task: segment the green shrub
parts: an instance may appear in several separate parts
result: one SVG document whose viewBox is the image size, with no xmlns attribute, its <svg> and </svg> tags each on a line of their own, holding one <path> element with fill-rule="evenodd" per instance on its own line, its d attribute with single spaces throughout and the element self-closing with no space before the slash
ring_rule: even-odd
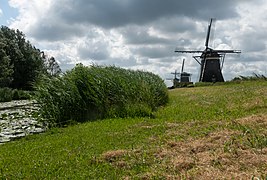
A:
<svg viewBox="0 0 267 180">
<path fill-rule="evenodd" d="M 29 91 L 27 91 L 15 89 L 12 91 L 13 95 L 12 100 L 23 100 L 30 99 L 31 95 L 31 92 Z"/>
<path fill-rule="evenodd" d="M 101 118 L 118 117 L 141 116 L 149 116 L 158 107 L 167 103 L 168 99 L 167 88 L 162 79 L 158 76 L 152 73 L 141 71 L 128 70 L 112 66 L 107 67 L 93 65 L 95 66 L 86 67 L 80 64 L 73 69 L 61 77 L 51 79 L 44 77 L 40 82 L 36 84 L 36 99 L 41 105 L 41 113 L 44 118 L 57 124 L 65 124 L 69 119 L 79 122 Z"/>
<path fill-rule="evenodd" d="M 0 102 L 7 102 L 12 100 L 13 96 L 13 94 L 12 89 L 5 87 L 4 88 L 0 88 Z"/>
<path fill-rule="evenodd" d="M 6 88 L 0 88 L 0 102 L 8 102 L 14 100 L 23 100 L 30 99 L 31 95 L 32 92 L 33 94 L 33 92 L 21 90 L 13 89 L 5 87 Z"/>
</svg>

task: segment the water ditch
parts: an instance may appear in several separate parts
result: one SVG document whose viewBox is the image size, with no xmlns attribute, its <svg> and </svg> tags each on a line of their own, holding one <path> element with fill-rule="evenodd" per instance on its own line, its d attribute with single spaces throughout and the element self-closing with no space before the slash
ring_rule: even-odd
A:
<svg viewBox="0 0 267 180">
<path fill-rule="evenodd" d="M 7 142 L 24 137 L 28 135 L 40 133 L 45 132 L 46 128 L 45 124 L 39 121 L 37 121 L 38 117 L 38 111 L 39 107 L 38 104 L 33 101 L 27 100 L 22 100 L 18 101 L 4 102 L 0 103 L 0 145 Z"/>
</svg>

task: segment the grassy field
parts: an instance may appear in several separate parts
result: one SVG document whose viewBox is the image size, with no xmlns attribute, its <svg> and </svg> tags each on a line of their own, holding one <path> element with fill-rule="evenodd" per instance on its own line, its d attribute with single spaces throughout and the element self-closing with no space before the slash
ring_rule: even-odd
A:
<svg viewBox="0 0 267 180">
<path fill-rule="evenodd" d="M 0 149 L 0 178 L 5 179 L 192 179 L 251 179 L 258 178 L 267 179 L 267 81 L 254 81 L 252 82 L 242 82 L 238 84 L 231 84 L 216 86 L 175 89 L 169 91 L 170 100 L 167 106 L 159 108 L 154 114 L 153 118 L 131 118 L 109 119 L 73 125 L 65 128 L 55 128 L 43 134 L 29 136 L 23 139 L 2 145 Z"/>
</svg>

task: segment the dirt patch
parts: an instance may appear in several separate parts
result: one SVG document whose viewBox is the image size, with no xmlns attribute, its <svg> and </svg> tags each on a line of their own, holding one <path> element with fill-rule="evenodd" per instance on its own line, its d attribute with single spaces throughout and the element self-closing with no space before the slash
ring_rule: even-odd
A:
<svg viewBox="0 0 267 180">
<path fill-rule="evenodd" d="M 267 115 L 261 114 L 263 115 L 253 115 L 248 117 L 237 119 L 236 122 L 237 122 L 244 125 L 256 125 L 254 124 L 261 126 L 265 126 L 266 128 L 267 124 Z"/>
<path fill-rule="evenodd" d="M 263 148 L 262 150 L 249 149 L 249 148 L 242 149 L 243 147 L 237 142 L 232 142 L 232 139 L 236 136 L 240 134 L 240 131 L 224 129 L 220 131 L 211 133 L 203 138 L 197 138 L 195 139 L 191 138 L 181 142 L 176 142 L 172 140 L 167 142 L 166 146 L 155 153 L 155 157 L 162 160 L 163 169 L 168 169 L 164 176 L 166 177 L 176 177 L 178 173 L 180 178 L 183 177 L 197 179 L 212 179 L 216 178 L 220 179 L 223 178 L 230 179 L 235 178 L 240 179 L 250 179 L 253 177 L 257 177 L 266 176 L 267 168 L 267 148 Z M 226 150 L 228 143 L 231 142 L 231 151 Z"/>
<path fill-rule="evenodd" d="M 102 154 L 103 160 L 110 163 L 115 167 L 130 171 L 137 166 L 143 166 L 147 169 L 133 177 L 125 177 L 125 179 L 137 178 L 138 179 L 258 179 L 265 179 L 267 176 L 267 148 L 265 144 L 262 148 L 251 147 L 247 143 L 252 134 L 245 134 L 240 128 L 233 128 L 233 124 L 227 124 L 230 122 L 210 122 L 206 124 L 199 122 L 193 121 L 187 124 L 179 123 L 166 123 L 166 136 L 163 144 L 157 147 L 154 146 L 159 140 L 157 136 L 149 138 L 150 142 L 153 146 L 149 149 L 149 143 L 145 149 L 141 148 L 137 150 L 123 150 L 109 151 Z M 266 119 L 267 115 L 256 115 L 234 120 L 239 125 L 256 128 L 257 126 L 266 127 L 267 123 Z M 205 126 L 212 126 L 219 127 L 208 131 L 206 135 L 197 136 L 185 135 L 185 139 L 181 140 L 179 135 L 187 134 L 189 130 L 196 129 Z"/>
<path fill-rule="evenodd" d="M 243 104 L 243 108 L 245 108 L 247 110 L 258 108 L 262 107 L 263 108 L 265 107 L 266 109 L 266 105 L 265 102 L 263 98 L 259 96 L 258 98 L 253 98 L 255 99 L 251 100 L 250 101 Z"/>
<path fill-rule="evenodd" d="M 181 124 L 175 123 L 167 123 L 166 126 L 168 128 L 172 128 L 181 127 Z"/>
<path fill-rule="evenodd" d="M 115 150 L 113 151 L 108 151 L 102 154 L 102 158 L 106 161 L 111 162 L 113 162 L 117 160 L 127 154 L 128 151 L 124 150 Z"/>
</svg>

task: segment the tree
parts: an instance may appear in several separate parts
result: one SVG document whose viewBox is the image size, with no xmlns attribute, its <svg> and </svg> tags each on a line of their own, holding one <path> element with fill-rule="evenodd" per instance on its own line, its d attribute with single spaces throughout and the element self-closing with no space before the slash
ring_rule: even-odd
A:
<svg viewBox="0 0 267 180">
<path fill-rule="evenodd" d="M 59 65 L 56 61 L 54 57 L 52 56 L 53 57 L 48 57 L 47 54 L 46 56 L 42 50 L 41 55 L 43 59 L 44 63 L 44 64 L 46 68 L 46 70 L 49 76 L 57 76 L 61 74 L 62 72 L 62 71 Z"/>
<path fill-rule="evenodd" d="M 6 43 L 3 49 L 5 53 L 10 59 L 10 63 L 13 67 L 12 81 L 10 85 L 11 88 L 31 90 L 33 82 L 38 78 L 40 74 L 45 72 L 45 68 L 43 60 L 40 54 L 40 50 L 31 45 L 29 41 L 26 41 L 25 36 L 21 31 L 17 30 L 10 29 L 5 26 L 1 26 L 0 32 L 1 32 L 4 38 Z"/>
<path fill-rule="evenodd" d="M 7 87 L 11 84 L 13 77 L 12 79 L 13 71 L 13 66 L 11 65 L 11 61 L 10 59 L 5 52 L 4 49 L 6 45 L 5 43 L 5 39 L 4 39 L 2 34 L 0 31 L 0 87 Z"/>
</svg>

